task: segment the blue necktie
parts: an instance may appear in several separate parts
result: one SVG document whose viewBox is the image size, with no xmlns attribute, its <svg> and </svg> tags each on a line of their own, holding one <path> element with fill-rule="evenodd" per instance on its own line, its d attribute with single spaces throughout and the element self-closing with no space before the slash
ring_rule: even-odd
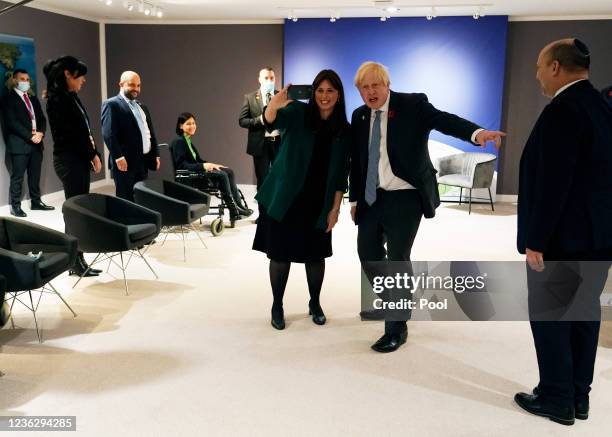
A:
<svg viewBox="0 0 612 437">
<path fill-rule="evenodd" d="M 131 107 L 133 113 L 135 117 L 140 130 L 141 131 L 142 139 L 143 151 L 145 146 L 149 140 L 146 131 L 145 125 L 141 115 L 140 110 L 135 100 L 130 100 L 129 103 Z"/>
<path fill-rule="evenodd" d="M 371 206 L 376 200 L 376 191 L 378 183 L 378 167 L 380 156 L 381 127 L 380 122 L 380 115 L 383 111 L 377 110 L 375 112 L 376 116 L 373 124 L 371 137 L 369 147 L 367 174 L 365 189 L 365 201 Z"/>
</svg>

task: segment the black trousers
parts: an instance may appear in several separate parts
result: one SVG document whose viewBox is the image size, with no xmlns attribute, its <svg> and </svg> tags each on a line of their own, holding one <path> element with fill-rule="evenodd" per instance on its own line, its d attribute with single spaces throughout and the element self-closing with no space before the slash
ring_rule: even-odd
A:
<svg viewBox="0 0 612 437">
<path fill-rule="evenodd" d="M 229 168 L 222 168 L 219 170 L 210 171 L 203 174 L 208 178 L 208 179 L 216 184 L 221 192 L 223 198 L 226 202 L 230 199 L 239 205 L 241 204 L 240 201 L 241 198 L 235 181 L 235 176 L 233 170 Z"/>
<path fill-rule="evenodd" d="M 398 272 L 398 268 L 403 268 L 405 273 L 412 274 L 412 268 L 410 262 L 411 251 L 420 223 L 423 214 L 420 196 L 417 190 L 411 189 L 407 190 L 387 191 L 378 189 L 376 202 L 371 206 L 366 206 L 358 211 L 358 252 L 363 270 L 371 284 L 374 276 L 383 273 Z M 385 322 L 385 333 L 400 333 L 406 330 L 406 321 L 410 316 L 409 312 L 404 311 L 402 316 L 393 313 L 394 320 Z M 387 265 L 385 269 L 385 260 Z"/>
<path fill-rule="evenodd" d="M 270 168 L 274 161 L 278 153 L 280 145 L 280 135 L 275 137 L 266 137 L 264 140 L 263 154 L 257 156 L 253 156 L 254 165 L 257 184 L 257 189 L 259 189 L 269 172 Z M 276 139 L 274 141 L 270 138 Z"/>
<path fill-rule="evenodd" d="M 23 183 L 25 173 L 27 170 L 28 183 L 28 187 L 31 201 L 36 202 L 40 201 L 41 197 L 40 188 L 40 179 L 43 156 L 42 148 L 38 146 L 33 146 L 30 154 L 10 154 L 11 166 L 10 184 L 9 193 L 10 202 L 12 206 L 19 206 L 21 202 Z"/>
<path fill-rule="evenodd" d="M 544 282 L 528 267 L 528 279 L 530 322 L 537 357 L 540 379 L 538 387 L 542 394 L 562 405 L 573 405 L 574 401 L 587 399 L 590 391 L 593 379 L 601 317 L 600 296 L 606 282 L 612 258 L 612 250 L 580 254 L 544 254 L 546 276 Z M 546 260 L 571 260 L 560 262 L 551 262 Z M 569 262 L 572 260 L 580 260 L 581 262 Z"/>
<path fill-rule="evenodd" d="M 62 183 L 66 200 L 77 195 L 89 193 L 90 187 L 91 171 L 89 163 L 85 163 L 77 157 L 70 155 L 56 155 L 54 158 L 54 168 L 57 175 Z"/>
<path fill-rule="evenodd" d="M 130 165 L 134 164 L 128 164 L 128 171 L 123 172 L 118 170 L 114 164 L 112 170 L 112 175 L 115 182 L 116 190 L 116 197 L 122 198 L 134 202 L 134 196 L 133 189 L 135 184 L 147 178 L 147 171 L 143 168 L 130 169 Z"/>
</svg>

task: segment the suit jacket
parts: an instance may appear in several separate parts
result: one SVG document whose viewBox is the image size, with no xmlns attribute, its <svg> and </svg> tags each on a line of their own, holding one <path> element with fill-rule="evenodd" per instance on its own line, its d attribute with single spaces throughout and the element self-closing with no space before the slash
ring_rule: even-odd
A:
<svg viewBox="0 0 612 437">
<path fill-rule="evenodd" d="M 529 137 L 523 151 L 520 163 L 518 209 L 518 226 L 517 245 L 520 253 L 525 253 L 526 248 L 546 253 L 567 254 L 612 248 L 612 114 L 612 110 L 601 95 L 587 79 L 572 85 L 558 95 L 544 108 Z"/>
<path fill-rule="evenodd" d="M 159 155 L 158 145 L 150 114 L 147 108 L 142 103 L 136 102 L 143 109 L 151 136 L 151 148 L 148 154 L 143 154 L 142 135 L 135 117 L 129 105 L 122 96 L 117 95 L 102 103 L 102 131 L 105 142 L 110 152 L 109 163 L 112 169 L 115 165 L 115 160 L 123 156 L 128 162 L 128 171 L 136 171 L 144 169 L 145 173 L 149 169 L 156 170 L 156 159 Z"/>
<path fill-rule="evenodd" d="M 24 101 L 15 90 L 10 90 L 2 100 L 1 108 L 2 118 L 2 128 L 7 151 L 11 154 L 27 154 L 31 153 L 33 147 L 44 147 L 42 142 L 37 145 L 31 141 L 32 133 L 32 124 L 29 113 Z M 35 114 L 37 131 L 45 134 L 47 121 L 43 113 L 39 100 L 34 96 L 29 95 L 30 100 Z"/>
<path fill-rule="evenodd" d="M 88 126 L 89 118 L 85 109 L 76 93 L 63 92 L 59 92 L 48 98 L 46 106 L 51 131 L 54 143 L 54 157 L 63 161 L 67 159 L 71 162 L 75 159 L 88 166 L 95 156 L 100 154 L 92 143 Z M 79 104 L 83 110 L 82 113 Z"/>
<path fill-rule="evenodd" d="M 264 146 L 265 128 L 260 118 L 264 109 L 261 91 L 257 90 L 244 96 L 244 100 L 239 117 L 239 125 L 244 128 L 248 128 L 247 154 L 254 156 L 260 156 L 264 154 Z M 279 93 L 275 89 L 274 94 Z"/>
<path fill-rule="evenodd" d="M 428 147 L 429 132 L 434 129 L 466 141 L 471 141 L 471 136 L 479 126 L 457 116 L 439 110 L 429 103 L 426 94 L 406 93 L 398 93 L 390 91 L 387 130 L 387 152 L 393 174 L 417 188 L 421 198 L 424 216 L 428 218 L 434 217 L 436 209 L 440 202 L 434 167 L 429 156 Z M 365 202 L 365 187 L 367 172 L 371 109 L 364 105 L 353 111 L 351 126 L 351 147 L 350 200 L 357 202 L 356 220 L 358 224 L 360 210 L 367 206 Z"/>
<path fill-rule="evenodd" d="M 172 152 L 175 168 L 175 170 L 187 170 L 204 172 L 203 165 L 206 161 L 201 158 L 198 151 L 192 141 L 192 147 L 196 154 L 195 160 L 189 148 L 186 140 L 184 136 L 180 136 L 173 140 L 170 146 Z"/>
<path fill-rule="evenodd" d="M 277 112 L 275 121 L 269 130 L 280 129 L 282 139 L 279 153 L 272 166 L 270 171 L 256 195 L 257 201 L 266 208 L 267 214 L 276 220 L 281 221 L 302 189 L 306 178 L 313 152 L 316 137 L 312 130 L 306 126 L 305 119 L 306 104 L 299 101 L 294 101 Z M 348 173 L 349 134 L 348 125 L 332 139 L 323 210 L 319 212 L 316 228 L 327 229 L 327 216 L 333 205 L 334 197 L 337 191 L 346 192 Z"/>
</svg>

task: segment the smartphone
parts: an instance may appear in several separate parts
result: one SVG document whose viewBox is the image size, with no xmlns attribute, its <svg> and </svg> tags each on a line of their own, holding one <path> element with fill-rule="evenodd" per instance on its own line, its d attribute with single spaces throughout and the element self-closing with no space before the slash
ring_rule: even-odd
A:
<svg viewBox="0 0 612 437">
<path fill-rule="evenodd" d="M 294 100 L 307 100 L 311 98 L 312 94 L 312 85 L 291 85 L 288 90 L 288 98 Z"/>
</svg>

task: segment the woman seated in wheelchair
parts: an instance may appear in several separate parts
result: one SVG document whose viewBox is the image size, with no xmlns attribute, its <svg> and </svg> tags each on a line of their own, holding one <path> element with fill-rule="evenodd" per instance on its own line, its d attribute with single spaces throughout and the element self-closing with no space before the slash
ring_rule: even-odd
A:
<svg viewBox="0 0 612 437">
<path fill-rule="evenodd" d="M 176 126 L 177 138 L 172 141 L 171 148 L 175 163 L 176 170 L 187 170 L 196 172 L 200 172 L 204 175 L 203 182 L 203 188 L 206 187 L 206 180 L 210 181 L 220 190 L 222 198 L 230 212 L 230 218 L 233 221 L 250 216 L 253 212 L 244 202 L 235 183 L 234 173 L 232 169 L 223 165 L 209 162 L 202 159 L 191 139 L 195 133 L 197 128 L 195 117 L 192 113 L 184 112 L 179 115 Z"/>
</svg>

